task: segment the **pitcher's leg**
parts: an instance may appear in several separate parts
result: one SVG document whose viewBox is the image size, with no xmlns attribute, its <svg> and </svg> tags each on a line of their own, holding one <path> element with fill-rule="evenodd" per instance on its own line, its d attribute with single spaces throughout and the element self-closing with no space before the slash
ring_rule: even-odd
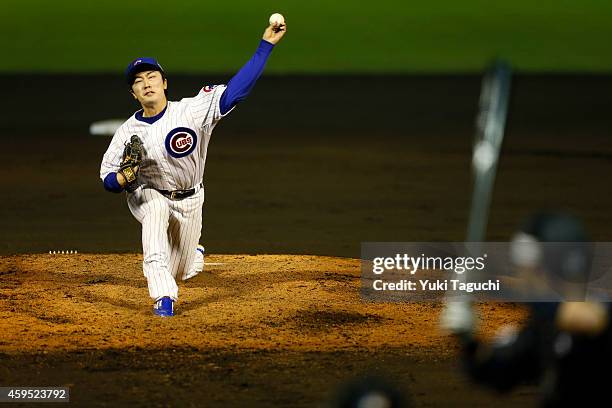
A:
<svg viewBox="0 0 612 408">
<path fill-rule="evenodd" d="M 128 201 L 130 209 L 134 215 L 142 223 L 143 269 L 143 273 L 147 279 L 150 297 L 155 300 L 167 296 L 175 300 L 178 298 L 178 289 L 176 282 L 169 269 L 170 247 L 168 230 L 170 213 L 170 208 L 165 197 L 151 189 L 143 189 L 138 192 L 139 196 L 130 197 Z"/>
<path fill-rule="evenodd" d="M 177 279 L 192 275 L 192 271 L 195 258 L 198 254 L 197 247 L 201 236 L 202 226 L 202 207 L 204 195 L 202 190 L 192 197 L 181 201 L 172 203 L 173 210 L 170 219 L 170 233 L 172 237 L 172 244 L 171 255 L 169 264 L 172 275 Z"/>
</svg>

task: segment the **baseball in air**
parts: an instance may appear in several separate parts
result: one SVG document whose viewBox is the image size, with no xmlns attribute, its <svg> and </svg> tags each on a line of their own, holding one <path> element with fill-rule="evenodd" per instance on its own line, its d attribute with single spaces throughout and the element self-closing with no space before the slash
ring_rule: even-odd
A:
<svg viewBox="0 0 612 408">
<path fill-rule="evenodd" d="M 269 19 L 269 24 L 275 26 L 284 25 L 285 23 L 285 19 L 283 15 L 279 13 L 275 13 L 271 15 Z"/>
</svg>

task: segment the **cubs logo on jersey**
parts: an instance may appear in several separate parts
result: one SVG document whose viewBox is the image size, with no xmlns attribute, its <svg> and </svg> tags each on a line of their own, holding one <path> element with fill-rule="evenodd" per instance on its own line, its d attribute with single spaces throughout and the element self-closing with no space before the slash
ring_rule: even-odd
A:
<svg viewBox="0 0 612 408">
<path fill-rule="evenodd" d="M 175 158 L 181 158 L 187 156 L 193 152 L 197 144 L 197 135 L 192 129 L 184 127 L 179 127 L 170 131 L 166 137 L 165 146 L 168 153 L 171 156 Z"/>
<path fill-rule="evenodd" d="M 207 85 L 202 88 L 202 90 L 205 92 L 212 92 L 216 86 L 216 85 L 211 86 Z"/>
</svg>

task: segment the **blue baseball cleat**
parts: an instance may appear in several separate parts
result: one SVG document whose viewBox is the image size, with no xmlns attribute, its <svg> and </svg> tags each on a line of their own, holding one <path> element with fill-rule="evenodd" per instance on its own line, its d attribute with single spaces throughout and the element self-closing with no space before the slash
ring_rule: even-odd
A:
<svg viewBox="0 0 612 408">
<path fill-rule="evenodd" d="M 167 296 L 159 299 L 155 302 L 153 309 L 153 313 L 159 316 L 163 317 L 167 317 L 174 316 L 174 307 L 173 309 L 174 300 Z"/>
</svg>

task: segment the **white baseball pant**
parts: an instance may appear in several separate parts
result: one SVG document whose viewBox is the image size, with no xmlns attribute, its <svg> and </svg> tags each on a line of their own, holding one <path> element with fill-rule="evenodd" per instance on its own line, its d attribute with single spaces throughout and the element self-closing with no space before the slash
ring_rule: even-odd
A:
<svg viewBox="0 0 612 408">
<path fill-rule="evenodd" d="M 149 294 L 154 301 L 164 296 L 168 296 L 175 300 L 179 299 L 176 278 L 188 275 L 194 267 L 194 260 L 198 243 L 201 236 L 202 224 L 202 209 L 204 201 L 204 189 L 197 186 L 198 191 L 190 197 L 180 200 L 171 200 L 152 188 L 140 187 L 128 194 L 128 206 L 133 215 L 142 225 L 143 267 L 143 271 L 148 283 Z"/>
</svg>

